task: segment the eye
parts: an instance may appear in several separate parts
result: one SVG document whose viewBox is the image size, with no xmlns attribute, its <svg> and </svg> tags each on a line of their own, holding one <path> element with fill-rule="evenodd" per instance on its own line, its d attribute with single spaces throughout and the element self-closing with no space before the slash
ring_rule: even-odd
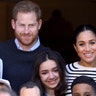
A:
<svg viewBox="0 0 96 96">
<path fill-rule="evenodd" d="M 42 71 L 41 73 L 42 75 L 46 75 L 47 73 L 47 71 Z"/>
<path fill-rule="evenodd" d="M 84 46 L 84 43 L 79 43 L 79 46 Z"/>
<path fill-rule="evenodd" d="M 56 69 L 53 71 L 57 72 L 60 70 Z"/>
<path fill-rule="evenodd" d="M 76 93 L 72 94 L 72 96 L 80 96 L 80 94 L 79 93 Z"/>
<path fill-rule="evenodd" d="M 86 96 L 91 96 L 91 93 L 89 92 L 87 92 L 83 95 Z"/>
<path fill-rule="evenodd" d="M 59 69 L 57 67 L 52 70 L 55 72 L 59 72 Z"/>
<path fill-rule="evenodd" d="M 18 25 L 22 27 L 26 25 L 23 24 Z"/>
<path fill-rule="evenodd" d="M 90 94 L 86 94 L 85 96 L 92 96 Z"/>
<path fill-rule="evenodd" d="M 30 28 L 35 26 L 35 24 L 30 24 L 29 26 Z"/>
<path fill-rule="evenodd" d="M 40 73 L 44 75 L 48 73 L 44 72 L 42 73 Z"/>
<path fill-rule="evenodd" d="M 91 46 L 92 45 L 96 44 L 96 42 L 94 41 L 90 42 Z"/>
</svg>

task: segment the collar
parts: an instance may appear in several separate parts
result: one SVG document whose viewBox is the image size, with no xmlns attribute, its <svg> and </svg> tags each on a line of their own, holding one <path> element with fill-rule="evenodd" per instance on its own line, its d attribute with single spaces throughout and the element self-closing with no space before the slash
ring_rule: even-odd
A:
<svg viewBox="0 0 96 96">
<path fill-rule="evenodd" d="M 38 36 L 37 42 L 33 45 L 35 46 L 33 46 L 28 50 L 31 51 L 32 51 L 36 49 L 40 46 L 40 40 Z M 15 40 L 14 40 L 17 47 L 18 48 L 16 49 L 23 50 L 20 45 L 19 46 L 18 39 L 16 37 Z"/>
</svg>

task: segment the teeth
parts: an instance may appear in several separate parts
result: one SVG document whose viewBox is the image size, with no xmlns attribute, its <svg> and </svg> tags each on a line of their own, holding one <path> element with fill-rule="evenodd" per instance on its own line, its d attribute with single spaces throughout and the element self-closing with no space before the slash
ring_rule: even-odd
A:
<svg viewBox="0 0 96 96">
<path fill-rule="evenodd" d="M 91 54 L 85 54 L 86 57 L 91 57 L 93 55 Z"/>
<path fill-rule="evenodd" d="M 55 83 L 57 81 L 49 81 L 49 83 Z"/>
</svg>

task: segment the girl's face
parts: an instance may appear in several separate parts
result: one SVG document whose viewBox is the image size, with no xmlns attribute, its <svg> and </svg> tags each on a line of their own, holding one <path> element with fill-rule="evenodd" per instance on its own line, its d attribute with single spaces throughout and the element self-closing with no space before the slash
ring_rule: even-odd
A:
<svg viewBox="0 0 96 96">
<path fill-rule="evenodd" d="M 80 33 L 77 38 L 76 46 L 74 45 L 76 51 L 78 55 L 81 59 L 81 61 L 88 63 L 96 63 L 96 35 L 91 31 L 87 30 L 85 31 Z"/>
<path fill-rule="evenodd" d="M 46 89 L 53 89 L 57 86 L 60 81 L 59 70 L 55 61 L 53 60 L 48 60 L 46 61 L 42 63 L 41 63 L 39 71 L 39 75 L 41 79 L 41 80 L 44 85 Z"/>
</svg>

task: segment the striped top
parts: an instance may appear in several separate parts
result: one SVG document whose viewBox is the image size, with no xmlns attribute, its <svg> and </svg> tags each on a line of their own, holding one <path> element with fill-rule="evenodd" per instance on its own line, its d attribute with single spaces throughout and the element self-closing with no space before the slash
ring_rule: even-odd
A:
<svg viewBox="0 0 96 96">
<path fill-rule="evenodd" d="M 84 75 L 91 77 L 96 81 L 96 66 L 95 68 L 91 67 L 87 67 L 79 65 L 78 62 L 73 62 L 75 63 L 67 64 L 66 67 L 66 79 L 68 83 L 68 88 L 67 89 L 66 96 L 72 96 L 71 93 L 71 84 L 75 78 L 79 76 Z"/>
</svg>

